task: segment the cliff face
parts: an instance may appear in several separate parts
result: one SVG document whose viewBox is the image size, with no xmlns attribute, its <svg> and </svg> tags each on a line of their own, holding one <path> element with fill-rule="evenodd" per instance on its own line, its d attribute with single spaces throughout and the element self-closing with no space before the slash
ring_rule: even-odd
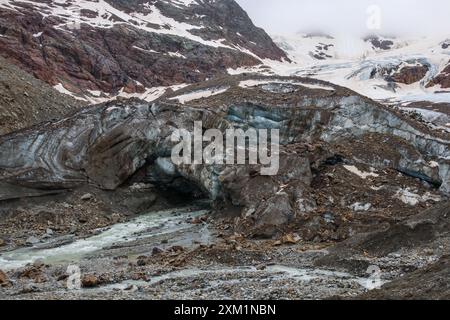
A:
<svg viewBox="0 0 450 320">
<path fill-rule="evenodd" d="M 373 201 L 378 197 L 386 199 L 376 203 L 393 214 L 411 205 L 439 198 L 436 188 L 448 193 L 450 181 L 448 137 L 440 135 L 380 105 L 349 90 L 319 81 L 302 78 L 275 78 L 248 76 L 226 78 L 195 85 L 164 97 L 152 104 L 135 101 L 114 102 L 85 109 L 73 116 L 58 122 L 0 138 L 0 176 L 5 183 L 40 189 L 73 188 L 88 184 L 95 185 L 102 189 L 115 190 L 139 172 L 141 181 L 186 191 L 201 190 L 219 206 L 232 205 L 242 209 L 243 224 L 255 235 L 271 235 L 297 217 L 301 217 L 321 207 L 323 211 L 329 205 L 335 212 L 340 205 L 343 210 L 367 210 L 376 204 L 361 201 Z M 279 129 L 281 142 L 279 170 L 275 176 L 263 176 L 260 165 L 193 165 L 172 163 L 170 156 L 174 143 L 170 138 L 175 129 L 185 129 L 192 132 L 194 121 L 202 121 L 205 128 L 232 128 Z M 356 189 L 349 190 L 349 195 L 370 192 L 373 200 L 363 196 L 350 199 L 340 196 L 341 204 L 337 204 L 331 195 L 348 189 L 354 182 L 344 182 L 349 174 L 360 180 Z M 327 179 L 343 185 L 336 189 L 331 188 Z M 410 193 L 414 190 L 423 190 L 424 196 Z M 430 186 L 427 192 L 423 186 Z M 323 198 L 323 193 L 331 196 Z M 379 190 L 376 185 L 382 183 Z"/>
<path fill-rule="evenodd" d="M 147 88 L 202 81 L 218 74 L 226 73 L 227 68 L 257 65 L 263 59 L 284 60 L 286 56 L 263 30 L 255 27 L 246 13 L 233 0 L 213 1 L 184 1 L 168 0 L 146 1 L 141 0 L 129 1 L 116 0 L 30 1 L 23 2 L 10 0 L 0 3 L 0 54 L 35 76 L 53 86 L 60 84 L 66 89 L 76 94 L 88 96 L 98 96 L 103 92 L 108 94 L 121 92 L 130 93 L 145 93 Z"/>
</svg>

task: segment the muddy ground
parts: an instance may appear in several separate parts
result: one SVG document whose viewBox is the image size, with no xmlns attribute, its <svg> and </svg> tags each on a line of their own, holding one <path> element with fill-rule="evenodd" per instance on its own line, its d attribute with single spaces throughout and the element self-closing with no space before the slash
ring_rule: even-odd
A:
<svg viewBox="0 0 450 320">
<path fill-rule="evenodd" d="M 299 216 L 269 239 L 248 238 L 239 222 L 240 209 L 217 208 L 208 201 L 185 196 L 150 184 L 131 183 L 114 191 L 103 191 L 90 187 L 69 191 L 50 191 L 22 190 L 27 197 L 17 198 L 4 187 L 0 198 L 0 298 L 5 299 L 370 299 L 432 299 L 449 298 L 448 264 L 450 220 L 450 203 L 435 187 L 391 169 L 377 170 L 366 165 L 354 165 L 336 157 L 316 170 L 312 183 L 317 210 Z M 350 141 L 352 149 L 364 156 L 364 142 Z M 347 150 L 344 144 L 339 152 L 345 157 Z"/>
<path fill-rule="evenodd" d="M 207 201 L 186 202 L 160 198 L 155 189 L 140 185 L 130 188 L 147 197 L 132 197 L 134 206 L 139 206 L 146 214 L 135 214 L 122 202 L 131 198 L 92 190 L 80 190 L 73 193 L 53 196 L 54 205 L 48 205 L 45 214 L 36 209 L 44 199 L 30 200 L 18 208 L 9 202 L 11 215 L 3 215 L 1 220 L 0 277 L 0 298 L 5 299 L 415 299 L 444 299 L 449 297 L 450 290 L 448 260 L 450 205 L 445 201 L 431 205 L 418 214 L 408 215 L 403 220 L 378 223 L 378 229 L 337 240 L 327 237 L 314 237 L 308 240 L 297 231 L 302 229 L 293 223 L 291 231 L 287 230 L 274 239 L 249 239 L 235 232 L 235 218 L 231 212 L 217 213 L 210 208 Z M 15 219 L 32 209 L 34 219 Z M 54 220 L 48 211 L 55 213 L 61 220 Z M 26 230 L 33 230 L 33 236 Z M 130 190 L 122 190 L 123 195 Z"/>
</svg>

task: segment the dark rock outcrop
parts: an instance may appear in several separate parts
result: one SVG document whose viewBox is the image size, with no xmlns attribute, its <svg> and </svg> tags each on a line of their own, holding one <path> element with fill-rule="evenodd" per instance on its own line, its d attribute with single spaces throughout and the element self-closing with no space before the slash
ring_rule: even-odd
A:
<svg viewBox="0 0 450 320">
<path fill-rule="evenodd" d="M 63 189 L 89 184 L 108 190 L 114 190 L 138 173 L 142 181 L 183 188 L 190 184 L 214 200 L 217 206 L 230 205 L 242 208 L 242 219 L 239 228 L 256 236 L 271 236 L 296 217 L 303 216 L 317 207 L 311 186 L 313 173 L 336 154 L 346 153 L 352 163 L 359 163 L 383 170 L 394 169 L 412 177 L 436 184 L 444 192 L 450 192 L 449 142 L 445 136 L 438 137 L 431 131 L 372 101 L 349 90 L 316 80 L 297 78 L 244 76 L 230 77 L 195 85 L 164 97 L 152 104 L 136 101 L 120 101 L 89 107 L 64 120 L 5 136 L 0 138 L 0 178 L 6 183 L 37 189 Z M 170 137 L 176 128 L 193 132 L 194 121 L 203 121 L 203 130 L 214 128 L 223 129 L 230 128 L 280 129 L 280 163 L 278 173 L 273 176 L 262 175 L 262 165 L 176 164 L 171 161 L 171 154 L 174 144 Z M 350 141 L 365 141 L 372 135 L 379 135 L 359 153 L 358 144 Z M 376 146 L 376 141 L 385 141 L 386 145 Z"/>
</svg>

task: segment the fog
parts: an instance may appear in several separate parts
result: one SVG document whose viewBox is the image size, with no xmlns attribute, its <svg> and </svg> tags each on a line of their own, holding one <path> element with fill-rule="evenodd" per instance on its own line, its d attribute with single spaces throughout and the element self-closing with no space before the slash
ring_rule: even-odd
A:
<svg viewBox="0 0 450 320">
<path fill-rule="evenodd" d="M 322 31 L 333 34 L 361 35 L 373 33 L 392 35 L 436 36 L 444 34 L 450 34 L 450 0 L 444 0 L 317 0 L 236 0 L 245 9 L 256 25 L 263 28 L 270 34 L 282 34 L 286 35 L 301 32 Z"/>
</svg>

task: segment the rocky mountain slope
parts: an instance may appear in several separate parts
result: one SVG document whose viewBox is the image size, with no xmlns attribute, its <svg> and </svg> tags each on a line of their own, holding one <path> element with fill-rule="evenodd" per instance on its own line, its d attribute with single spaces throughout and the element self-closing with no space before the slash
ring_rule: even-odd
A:
<svg viewBox="0 0 450 320">
<path fill-rule="evenodd" d="M 43 122 L 60 118 L 65 115 L 76 110 L 83 105 L 83 103 L 59 92 L 47 84 L 35 78 L 29 74 L 0 57 L 0 135 L 21 129 Z"/>
<path fill-rule="evenodd" d="M 95 102 L 117 95 L 129 97 L 138 96 L 149 101 L 159 96 L 170 86 L 201 81 L 225 73 L 228 68 L 235 68 L 260 64 L 260 59 L 287 60 L 285 54 L 262 29 L 255 27 L 246 13 L 232 0 L 154 0 L 150 1 L 138 0 L 129 1 L 113 0 L 21 1 L 9 0 L 0 2 L 0 55 L 42 80 L 62 91 Z"/>
<path fill-rule="evenodd" d="M 438 189 L 445 194 L 450 190 L 449 136 L 432 130 L 413 120 L 346 89 L 322 82 L 303 78 L 270 78 L 247 76 L 227 78 L 196 85 L 165 96 L 152 104 L 135 101 L 125 101 L 90 107 L 64 120 L 0 138 L 0 176 L 5 184 L 2 189 L 11 190 L 7 184 L 42 190 L 70 189 L 89 184 L 105 190 L 115 190 L 137 174 L 138 181 L 193 194 L 202 193 L 221 206 L 237 206 L 253 234 L 273 235 L 280 228 L 287 226 L 293 219 L 318 210 L 335 210 L 342 205 L 342 213 L 386 209 L 391 216 L 400 213 L 391 202 L 386 202 L 386 195 L 403 208 L 441 200 Z M 174 164 L 170 157 L 174 143 L 169 138 L 175 129 L 193 130 L 193 121 L 203 121 L 204 129 L 229 127 L 233 128 L 279 129 L 281 142 L 280 169 L 275 177 L 263 176 L 260 165 L 235 166 L 231 165 L 198 165 Z M 340 178 L 353 173 L 363 181 L 370 177 L 366 188 L 359 184 L 357 192 L 368 192 L 371 196 L 356 196 L 347 199 L 330 196 L 337 191 L 322 189 L 323 194 L 317 191 L 331 183 L 320 180 L 338 182 Z M 340 173 L 327 173 L 330 164 L 333 172 L 338 168 Z"/>
<path fill-rule="evenodd" d="M 383 37 L 375 35 L 360 38 L 349 36 L 335 37 L 319 34 L 298 35 L 289 37 L 279 36 L 274 37 L 276 43 L 286 51 L 296 62 L 299 74 L 308 72 L 312 75 L 323 76 L 327 75 L 330 81 L 341 81 L 341 85 L 346 85 L 353 89 L 356 84 L 361 91 L 364 85 L 368 87 L 365 92 L 373 98 L 380 99 L 384 96 L 389 98 L 405 96 L 409 94 L 414 90 L 431 93 L 448 88 L 448 78 L 449 50 L 449 42 L 446 38 L 432 37 L 415 38 L 397 37 Z M 374 90 L 379 90 L 377 97 Z"/>
</svg>

